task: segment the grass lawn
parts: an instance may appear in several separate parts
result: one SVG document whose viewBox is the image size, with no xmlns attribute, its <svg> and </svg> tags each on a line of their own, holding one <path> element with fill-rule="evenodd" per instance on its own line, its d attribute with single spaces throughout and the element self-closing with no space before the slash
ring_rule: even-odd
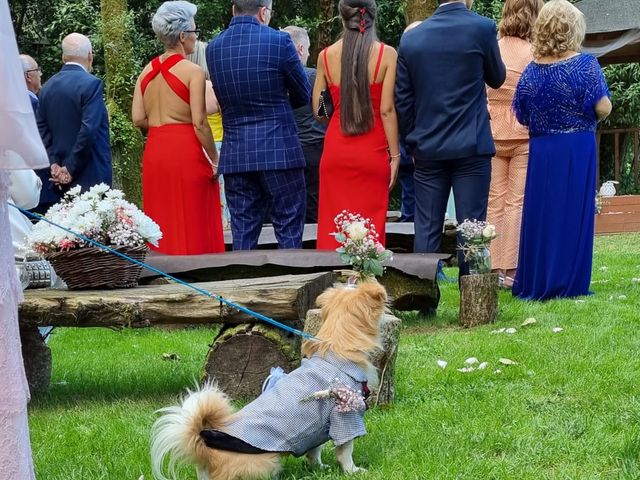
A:
<svg viewBox="0 0 640 480">
<path fill-rule="evenodd" d="M 354 460 L 369 471 L 357 478 L 368 479 L 640 479 L 640 279 L 640 251 L 640 235 L 597 237 L 593 279 L 593 297 L 535 303 L 518 301 L 501 292 L 499 321 L 494 325 L 467 330 L 457 328 L 458 284 L 442 285 L 442 303 L 435 319 L 405 315 L 397 368 L 397 402 L 391 408 L 371 410 L 365 417 L 369 435 L 356 441 Z M 53 384 L 49 392 L 31 401 L 30 420 L 37 477 L 43 480 L 137 480 L 142 473 L 151 480 L 148 456 L 148 438 L 154 410 L 173 403 L 182 390 L 200 376 L 212 328 L 185 330 L 157 330 L 58 329 L 50 341 L 54 359 Z M 303 459 L 287 458 L 282 479 L 328 479 L 341 477 L 330 448 L 325 448 L 324 459 L 332 467 L 323 473 L 307 468 Z M 487 369 L 464 374 L 457 371 L 469 356 L 491 363 Z M 491 334 L 492 329 L 517 327 L 516 334 Z M 179 361 L 163 361 L 163 353 L 177 353 Z M 185 469 L 182 479 L 195 479 L 194 469 Z M 520 324 L 527 318 L 536 318 L 535 325 L 521 328 Z M 512 359 L 517 365 L 498 365 L 498 358 Z M 449 361 L 445 369 L 438 368 L 437 359 Z M 553 327 L 564 329 L 554 334 Z"/>
</svg>

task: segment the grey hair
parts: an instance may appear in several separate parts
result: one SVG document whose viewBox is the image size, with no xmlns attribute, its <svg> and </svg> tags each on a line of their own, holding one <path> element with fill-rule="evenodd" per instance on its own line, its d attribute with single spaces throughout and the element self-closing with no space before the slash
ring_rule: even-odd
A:
<svg viewBox="0 0 640 480">
<path fill-rule="evenodd" d="M 62 52 L 65 57 L 74 58 L 86 58 L 92 51 L 92 47 L 90 39 L 84 35 L 74 32 L 65 37 L 62 42 Z"/>
<path fill-rule="evenodd" d="M 180 0 L 174 1 L 166 1 L 160 6 L 154 15 L 151 22 L 153 31 L 161 42 L 167 47 L 175 46 L 179 42 L 180 34 L 188 30 L 192 29 L 192 21 L 196 14 L 197 10 L 197 6 L 189 2 Z"/>
<path fill-rule="evenodd" d="M 210 81 L 210 76 L 207 64 L 206 57 L 206 53 L 207 43 L 202 41 L 196 41 L 195 48 L 192 54 L 187 55 L 187 59 L 200 67 L 204 70 L 205 74 L 205 79 Z"/>
<path fill-rule="evenodd" d="M 310 41 L 309 36 L 307 30 L 301 27 L 295 26 L 288 26 L 282 29 L 282 30 L 290 35 L 295 46 L 302 45 L 305 41 L 307 45 L 310 45 Z"/>
<path fill-rule="evenodd" d="M 20 57 L 21 63 L 23 68 L 23 72 L 26 73 L 27 71 L 32 69 L 34 65 L 34 63 L 37 68 L 37 64 L 33 58 L 25 54 L 21 54 Z"/>
<path fill-rule="evenodd" d="M 261 7 L 265 7 L 272 8 L 272 0 L 234 0 L 233 4 L 235 8 L 235 13 L 238 15 L 247 15 L 252 16 L 257 14 Z"/>
</svg>

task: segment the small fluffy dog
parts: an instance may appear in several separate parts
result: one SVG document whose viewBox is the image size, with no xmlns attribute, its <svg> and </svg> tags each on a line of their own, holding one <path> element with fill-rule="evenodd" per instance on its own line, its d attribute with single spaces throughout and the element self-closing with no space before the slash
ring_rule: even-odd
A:
<svg viewBox="0 0 640 480">
<path fill-rule="evenodd" d="M 261 479 L 279 475 L 281 454 L 306 455 L 310 464 L 320 466 L 322 445 L 330 439 L 336 444 L 336 457 L 343 470 L 350 473 L 362 470 L 352 460 L 353 440 L 365 434 L 363 393 L 367 391 L 367 381 L 377 383 L 377 375 L 368 358 L 379 347 L 379 321 L 384 311 L 387 296 L 384 288 L 372 281 L 353 288 L 330 288 L 318 297 L 322 324 L 315 340 L 307 340 L 302 345 L 303 361 L 299 368 L 281 377 L 255 400 L 235 413 L 226 395 L 210 383 L 188 394 L 181 405 L 160 409 L 162 415 L 153 426 L 151 452 L 153 474 L 160 480 L 165 480 L 164 465 L 167 457 L 170 478 L 175 478 L 175 466 L 182 461 L 195 464 L 199 480 Z"/>
</svg>

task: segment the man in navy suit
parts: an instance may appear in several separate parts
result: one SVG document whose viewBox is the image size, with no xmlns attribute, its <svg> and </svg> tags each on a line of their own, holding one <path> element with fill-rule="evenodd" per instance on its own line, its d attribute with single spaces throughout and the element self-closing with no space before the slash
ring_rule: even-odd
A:
<svg viewBox="0 0 640 480">
<path fill-rule="evenodd" d="M 415 251 L 427 253 L 438 252 L 440 248 L 447 202 L 452 187 L 456 209 L 456 218 L 460 221 L 467 219 L 485 220 L 486 216 L 491 168 L 491 159 L 495 152 L 489 121 L 485 83 L 492 88 L 499 88 L 505 80 L 506 70 L 499 52 L 495 22 L 469 11 L 474 0 L 439 1 L 440 5 L 432 16 L 410 31 L 404 34 L 400 42 L 396 86 L 396 106 L 401 132 L 408 150 L 415 160 Z M 468 267 L 459 251 L 460 275 L 468 274 Z"/>
<path fill-rule="evenodd" d="M 224 132 L 218 172 L 224 175 L 226 200 L 230 211 L 234 250 L 255 249 L 268 207 L 279 248 L 301 248 L 305 215 L 306 195 L 304 171 L 305 161 L 298 135 L 293 109 L 309 104 L 310 86 L 296 50 L 289 34 L 268 28 L 272 10 L 272 0 L 234 0 L 232 19 L 228 28 L 207 46 L 207 63 L 215 92 L 221 108 Z"/>
<path fill-rule="evenodd" d="M 64 65 L 60 72 L 51 77 L 42 88 L 37 116 L 39 130 L 49 157 L 51 167 L 39 172 L 43 182 L 40 204 L 36 211 L 44 212 L 70 188 L 80 185 L 83 191 L 101 183 L 112 185 L 112 167 L 108 118 L 103 96 L 103 82 L 91 74 L 93 57 L 90 40 L 85 36 L 75 32 L 65 37 L 62 43 Z"/>
</svg>

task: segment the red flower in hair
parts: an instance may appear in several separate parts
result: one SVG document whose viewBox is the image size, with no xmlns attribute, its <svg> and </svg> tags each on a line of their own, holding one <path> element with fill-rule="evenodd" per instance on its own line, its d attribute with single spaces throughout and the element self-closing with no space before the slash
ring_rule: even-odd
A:
<svg viewBox="0 0 640 480">
<path fill-rule="evenodd" d="M 359 33 L 364 34 L 366 30 L 366 23 L 365 16 L 367 11 L 365 7 L 361 7 L 359 10 L 361 17 L 359 27 Z"/>
</svg>

